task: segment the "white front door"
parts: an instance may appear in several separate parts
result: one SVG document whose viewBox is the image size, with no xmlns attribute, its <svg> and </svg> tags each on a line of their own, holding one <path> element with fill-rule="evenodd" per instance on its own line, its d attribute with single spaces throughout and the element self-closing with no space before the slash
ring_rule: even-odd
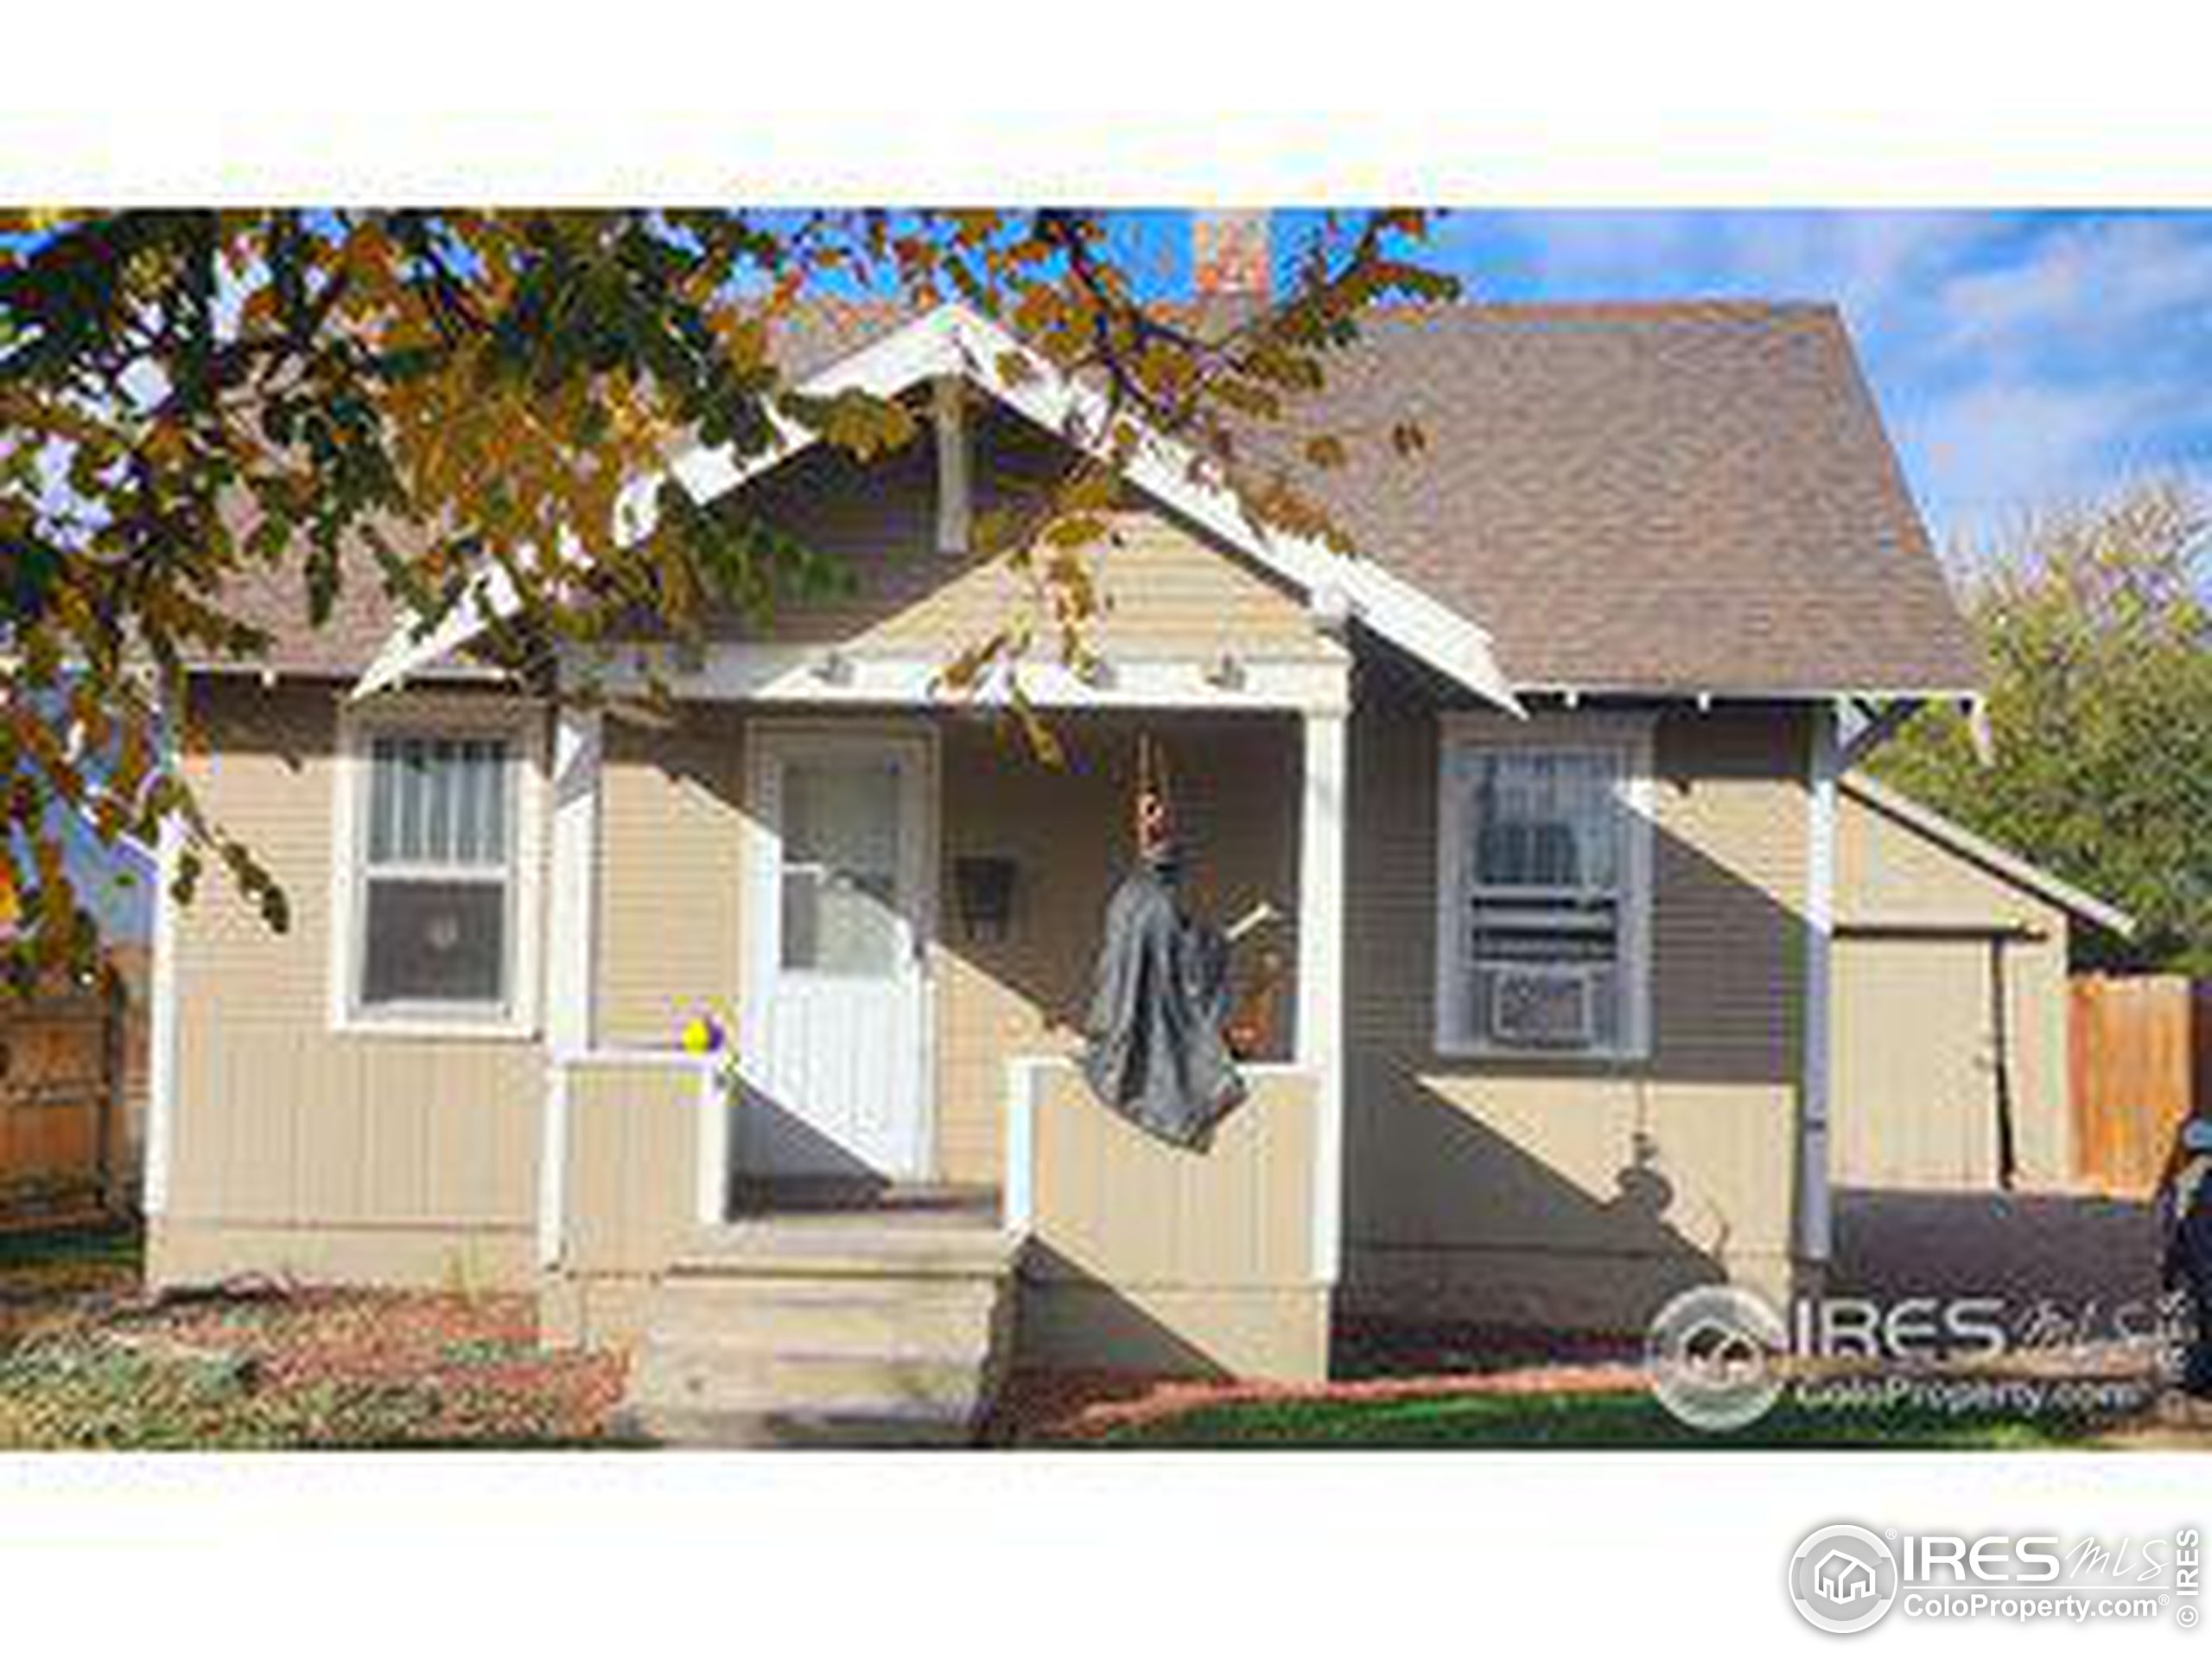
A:
<svg viewBox="0 0 2212 1659">
<path fill-rule="evenodd" d="M 931 752 L 923 736 L 844 729 L 756 727 L 752 736 L 748 793 L 754 849 L 748 893 L 746 1017 L 735 1041 L 745 1093 L 734 1116 L 734 1169 L 743 1175 L 921 1178 L 929 1173 L 926 961 L 933 906 Z"/>
</svg>

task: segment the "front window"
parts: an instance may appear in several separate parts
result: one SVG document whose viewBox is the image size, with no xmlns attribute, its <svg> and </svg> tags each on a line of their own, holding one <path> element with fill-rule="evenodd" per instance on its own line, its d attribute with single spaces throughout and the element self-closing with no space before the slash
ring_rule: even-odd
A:
<svg viewBox="0 0 2212 1659">
<path fill-rule="evenodd" d="M 515 773 L 512 745 L 503 736 L 425 734 L 377 735 L 368 745 L 360 869 L 356 1006 L 368 1014 L 413 1011 L 505 1015 L 512 994 L 515 917 Z"/>
<path fill-rule="evenodd" d="M 1624 1054 L 1642 1046 L 1643 821 L 1633 798 L 1640 776 L 1637 746 L 1629 742 L 1537 744 L 1459 738 L 1447 741 L 1444 758 L 1440 938 L 1439 1037 L 1442 1047 L 1469 1052 Z"/>
</svg>

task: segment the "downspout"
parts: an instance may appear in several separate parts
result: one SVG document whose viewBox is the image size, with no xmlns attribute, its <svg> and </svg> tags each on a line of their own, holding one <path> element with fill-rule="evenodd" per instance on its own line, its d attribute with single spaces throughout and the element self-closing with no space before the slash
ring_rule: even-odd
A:
<svg viewBox="0 0 2212 1659">
<path fill-rule="evenodd" d="M 1829 1171 L 1831 1039 L 1831 963 L 1834 923 L 1839 749 L 1835 708 L 1826 702 L 1815 705 L 1809 721 L 1808 851 L 1804 912 L 1805 961 L 1796 1255 L 1802 1262 L 1825 1264 L 1832 1255 L 1833 1224 Z"/>
<path fill-rule="evenodd" d="M 1990 1018 L 1997 1170 L 2000 1190 L 2010 1192 L 2015 1187 L 2018 1173 L 2018 1144 L 2011 1071 L 2009 1002 L 2005 936 L 1998 933 L 1989 940 Z"/>
</svg>

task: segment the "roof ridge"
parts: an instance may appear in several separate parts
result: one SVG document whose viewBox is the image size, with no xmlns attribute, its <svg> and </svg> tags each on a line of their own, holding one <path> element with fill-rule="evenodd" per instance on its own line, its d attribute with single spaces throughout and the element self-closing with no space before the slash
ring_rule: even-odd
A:
<svg viewBox="0 0 2212 1659">
<path fill-rule="evenodd" d="M 1638 298 L 1541 298 L 1471 296 L 1454 299 L 1382 301 L 1355 314 L 1404 315 L 1487 314 L 1638 318 L 1713 314 L 1764 316 L 1795 314 L 1833 315 L 1841 308 L 1836 300 L 1800 296 L 1757 296 L 1715 294 Z M 925 312 L 931 307 L 899 296 L 823 294 L 794 299 L 778 315 L 781 319 L 842 312 L 857 317 Z M 1225 308 L 1218 300 L 1184 295 L 1160 296 L 1146 302 L 1173 309 Z"/>
</svg>

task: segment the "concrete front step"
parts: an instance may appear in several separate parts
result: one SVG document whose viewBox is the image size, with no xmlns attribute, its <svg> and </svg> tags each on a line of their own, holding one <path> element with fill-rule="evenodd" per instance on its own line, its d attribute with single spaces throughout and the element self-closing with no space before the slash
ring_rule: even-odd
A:
<svg viewBox="0 0 2212 1659">
<path fill-rule="evenodd" d="M 982 1364 L 989 1356 L 1001 1291 L 996 1280 L 889 1281 L 853 1278 L 688 1276 L 668 1277 L 655 1293 L 650 1330 L 654 1343 L 671 1347 L 753 1353 L 793 1351 L 824 1355 L 950 1360 Z"/>
<path fill-rule="evenodd" d="M 671 1279 L 728 1277 L 996 1280 L 1012 1270 L 1020 1243 L 997 1230 L 931 1217 L 888 1221 L 829 1215 L 741 1222 L 702 1233 L 670 1269 Z"/>
<path fill-rule="evenodd" d="M 897 1358 L 847 1354 L 758 1353 L 721 1348 L 671 1347 L 651 1342 L 632 1363 L 631 1398 L 640 1406 L 719 1411 L 856 1411 L 880 1408 L 969 1413 L 978 1405 L 987 1365 L 980 1361 Z"/>
<path fill-rule="evenodd" d="M 1009 1341 L 1018 1243 L 990 1226 L 880 1213 L 808 1215 L 741 1222 L 702 1236 L 655 1287 L 644 1341 L 632 1360 L 625 1414 L 632 1429 L 663 1442 L 698 1446 L 967 1444 L 981 1427 L 1004 1368 Z"/>
<path fill-rule="evenodd" d="M 625 1405 L 614 1424 L 617 1438 L 664 1446 L 714 1450 L 957 1448 L 974 1445 L 976 1429 L 969 1414 L 949 1410 L 849 1408 L 826 1412 L 804 1408 L 723 1410 Z"/>
</svg>

